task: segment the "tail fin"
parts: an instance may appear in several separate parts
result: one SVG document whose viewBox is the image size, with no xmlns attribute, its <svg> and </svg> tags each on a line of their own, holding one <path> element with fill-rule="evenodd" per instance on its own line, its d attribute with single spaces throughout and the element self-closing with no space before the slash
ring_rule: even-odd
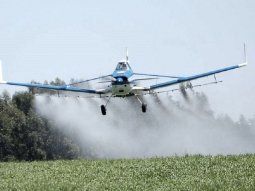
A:
<svg viewBox="0 0 255 191">
<path fill-rule="evenodd" d="M 2 68 L 2 63 L 0 59 L 0 84 L 3 84 L 7 82 L 3 81 Z"/>
<path fill-rule="evenodd" d="M 126 62 L 130 69 L 131 71 L 132 69 L 129 63 L 129 58 L 128 51 L 128 47 L 126 47 Z"/>
</svg>

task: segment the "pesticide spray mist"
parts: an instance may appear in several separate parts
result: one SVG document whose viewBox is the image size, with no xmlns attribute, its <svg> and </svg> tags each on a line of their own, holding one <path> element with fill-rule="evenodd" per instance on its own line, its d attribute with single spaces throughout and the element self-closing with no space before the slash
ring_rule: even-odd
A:
<svg viewBox="0 0 255 191">
<path fill-rule="evenodd" d="M 198 93 L 190 91 L 183 96 L 183 101 L 174 101 L 171 96 L 166 95 L 154 96 L 145 96 L 144 99 L 148 105 L 148 109 L 147 113 L 142 113 L 138 102 L 134 97 L 126 98 L 113 98 L 107 109 L 108 112 L 106 116 L 102 116 L 99 107 L 105 100 L 97 99 L 85 99 L 38 96 L 35 102 L 36 109 L 42 115 L 50 120 L 59 128 L 64 132 L 69 135 L 79 144 L 83 151 L 85 157 L 104 158 L 142 158 L 146 157 L 201 154 L 204 155 L 255 153 L 255 133 L 253 129 L 236 125 L 229 117 L 215 117 L 210 107 L 206 96 L 202 93 Z"/>
</svg>

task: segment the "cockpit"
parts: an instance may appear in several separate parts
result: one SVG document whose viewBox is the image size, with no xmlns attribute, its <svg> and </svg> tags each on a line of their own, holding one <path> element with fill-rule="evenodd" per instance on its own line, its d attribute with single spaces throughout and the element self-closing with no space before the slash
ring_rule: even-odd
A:
<svg viewBox="0 0 255 191">
<path fill-rule="evenodd" d="M 127 70 L 128 68 L 128 66 L 126 62 L 121 62 L 123 61 L 119 62 L 116 68 L 116 70 Z"/>
</svg>

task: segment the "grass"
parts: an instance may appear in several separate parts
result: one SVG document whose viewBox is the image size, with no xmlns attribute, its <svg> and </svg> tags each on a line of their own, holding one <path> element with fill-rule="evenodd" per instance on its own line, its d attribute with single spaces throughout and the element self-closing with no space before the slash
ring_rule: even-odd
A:
<svg viewBox="0 0 255 191">
<path fill-rule="evenodd" d="M 84 160 L 62 161 L 34 162 L 18 162 L 0 163 L 0 190 L 92 190 L 255 190 L 255 155 L 242 155 L 238 156 L 218 156 L 214 157 L 192 156 L 161 158 L 143 159 L 111 160 Z"/>
</svg>

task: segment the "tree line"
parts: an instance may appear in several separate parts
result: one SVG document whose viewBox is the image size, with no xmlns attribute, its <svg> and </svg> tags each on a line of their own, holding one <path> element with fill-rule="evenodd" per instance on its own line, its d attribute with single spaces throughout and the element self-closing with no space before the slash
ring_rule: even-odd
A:
<svg viewBox="0 0 255 191">
<path fill-rule="evenodd" d="M 34 95 L 31 88 L 29 91 L 23 92 L 17 92 L 11 97 L 8 92 L 4 91 L 1 96 L 0 103 L 0 161 L 25 160 L 25 161 L 40 160 L 70 159 L 74 159 L 81 156 L 81 152 L 79 146 L 69 137 L 60 131 L 52 122 L 38 114 L 35 110 L 33 106 Z M 57 85 L 64 82 L 58 79 L 53 82 Z"/>
<path fill-rule="evenodd" d="M 34 94 L 49 93 L 49 90 L 41 90 L 30 88 L 26 91 L 22 92 L 17 92 L 11 97 L 7 91 L 4 91 L 0 97 L 0 161 L 6 161 L 23 160 L 27 161 L 40 160 L 73 159 L 88 155 L 79 144 L 69 136 L 63 133 L 53 122 L 37 113 L 33 105 L 34 98 Z M 228 115 L 214 119 L 230 124 L 232 124 L 233 128 L 238 128 L 250 133 L 249 129 L 254 133 L 255 123 L 255 118 L 248 120 L 243 116 L 241 116 L 238 122 L 234 122 Z M 56 80 L 49 83 L 45 82 L 44 84 L 59 85 L 63 85 L 66 83 L 58 78 L 54 79 Z M 214 115 L 209 112 L 208 115 Z M 51 91 L 51 95 L 55 93 Z"/>
</svg>

